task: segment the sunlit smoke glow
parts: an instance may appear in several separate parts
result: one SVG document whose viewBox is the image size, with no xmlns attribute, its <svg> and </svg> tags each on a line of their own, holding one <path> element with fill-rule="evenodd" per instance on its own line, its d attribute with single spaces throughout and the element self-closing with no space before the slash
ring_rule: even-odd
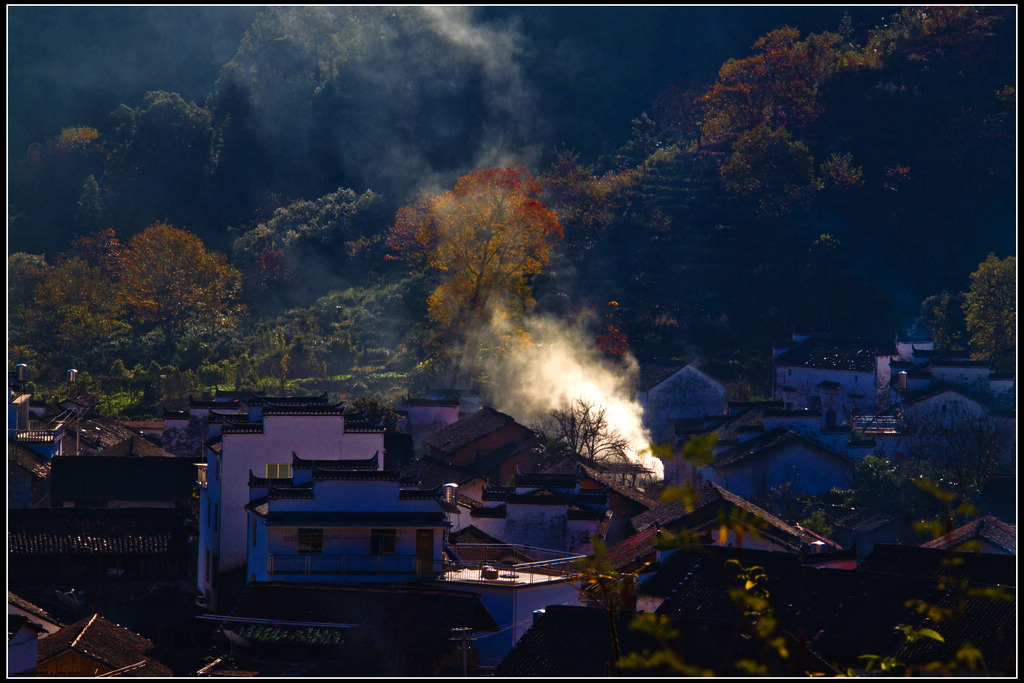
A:
<svg viewBox="0 0 1024 683">
<path fill-rule="evenodd" d="M 516 342 L 504 344 L 500 353 L 490 355 L 486 369 L 493 381 L 495 407 L 522 422 L 536 422 L 550 415 L 552 410 L 560 409 L 581 398 L 596 405 L 605 407 L 608 424 L 627 441 L 630 460 L 651 471 L 656 479 L 663 479 L 662 462 L 650 454 L 650 438 L 642 423 L 642 409 L 634 400 L 632 380 L 637 370 L 636 360 L 629 356 L 627 368 L 606 361 L 592 337 L 586 331 L 550 317 L 533 317 L 524 321 L 524 328 L 530 339 L 529 343 Z M 483 343 L 498 343 L 508 339 L 507 332 L 496 324 L 482 333 Z"/>
</svg>

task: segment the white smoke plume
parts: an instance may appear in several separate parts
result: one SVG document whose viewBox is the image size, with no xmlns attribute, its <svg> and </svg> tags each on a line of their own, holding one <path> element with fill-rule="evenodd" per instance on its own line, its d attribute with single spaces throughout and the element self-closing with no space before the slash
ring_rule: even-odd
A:
<svg viewBox="0 0 1024 683">
<path fill-rule="evenodd" d="M 488 355 L 486 370 L 492 379 L 495 407 L 522 422 L 537 422 L 549 416 L 551 411 L 564 408 L 577 399 L 605 408 L 608 425 L 628 443 L 627 454 L 632 461 L 651 471 L 656 479 L 663 479 L 664 471 L 661 461 L 651 454 L 649 434 L 642 424 L 642 408 L 635 402 L 632 383 L 638 369 L 635 359 L 629 356 L 626 367 L 606 361 L 593 338 L 584 328 L 550 317 L 532 317 L 524 320 L 524 329 L 530 338 L 530 342 L 500 343 L 509 338 L 506 331 L 495 324 L 483 334 L 484 342 L 501 344 L 502 352 Z"/>
</svg>

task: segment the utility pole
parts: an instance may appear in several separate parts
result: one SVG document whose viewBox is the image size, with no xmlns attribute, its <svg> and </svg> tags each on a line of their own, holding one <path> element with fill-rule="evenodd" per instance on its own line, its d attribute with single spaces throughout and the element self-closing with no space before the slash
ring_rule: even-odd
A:
<svg viewBox="0 0 1024 683">
<path fill-rule="evenodd" d="M 76 440 L 76 445 L 75 456 L 79 455 L 80 449 L 79 442 L 80 426 L 79 428 L 80 418 L 79 410 L 77 407 L 74 411 L 75 415 L 74 425 Z M 68 393 L 68 400 L 72 400 L 71 392 L 72 384 L 77 383 L 77 369 L 70 369 L 67 371 Z"/>
<path fill-rule="evenodd" d="M 472 629 L 468 627 L 457 627 L 452 629 L 453 635 L 450 639 L 451 640 L 460 642 L 459 648 L 462 653 L 462 677 L 468 677 L 468 668 L 467 655 L 469 647 L 469 640 L 475 640 L 471 636 Z"/>
</svg>

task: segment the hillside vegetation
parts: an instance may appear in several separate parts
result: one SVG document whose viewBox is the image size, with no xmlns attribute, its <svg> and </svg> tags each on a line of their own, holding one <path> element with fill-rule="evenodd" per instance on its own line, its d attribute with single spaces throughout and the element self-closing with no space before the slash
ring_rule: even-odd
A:
<svg viewBox="0 0 1024 683">
<path fill-rule="evenodd" d="M 527 7 L 483 10 L 362 7 L 275 7 L 260 10 L 205 96 L 152 89 L 90 120 L 65 120 L 47 137 L 9 154 L 8 363 L 28 363 L 35 393 L 61 398 L 66 368 L 80 370 L 78 392 L 93 394 L 110 416 L 153 416 L 217 387 L 391 398 L 446 383 L 487 380 L 461 363 L 462 354 L 488 351 L 468 333 L 472 321 L 497 315 L 467 276 L 510 316 L 545 314 L 583 326 L 609 355 L 695 363 L 730 385 L 732 399 L 767 395 L 772 343 L 805 326 L 875 341 L 910 332 L 937 333 L 1011 369 L 1005 337 L 987 341 L 948 302 L 963 300 L 987 258 L 993 270 L 1016 252 L 1015 8 L 909 7 L 870 28 L 838 12 L 834 29 L 809 34 L 792 25 L 766 25 L 751 44 L 714 69 L 698 73 L 670 59 L 636 77 L 647 102 L 615 101 L 589 119 L 582 108 L 601 109 L 602 89 L 634 63 L 594 57 L 605 26 L 583 10 L 572 28 L 564 11 Z M 486 202 L 454 201 L 507 191 L 513 181 L 535 187 L 508 206 L 491 204 L 489 236 L 509 229 L 505 219 L 544 216 L 544 229 L 527 219 L 533 261 L 492 281 L 444 245 L 479 245 L 481 232 L 445 240 Z M 649 41 L 654 18 L 633 15 Z"/>
</svg>

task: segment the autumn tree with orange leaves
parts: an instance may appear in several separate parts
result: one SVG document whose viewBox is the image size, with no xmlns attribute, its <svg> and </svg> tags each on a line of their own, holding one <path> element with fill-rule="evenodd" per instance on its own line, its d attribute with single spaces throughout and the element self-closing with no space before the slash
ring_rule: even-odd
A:
<svg viewBox="0 0 1024 683">
<path fill-rule="evenodd" d="M 191 232 L 176 228 L 166 223 L 159 222 L 132 237 L 122 255 L 121 288 L 124 303 L 137 321 L 155 323 L 162 329 L 166 355 L 170 357 L 176 343 L 185 333 L 190 325 L 212 325 L 228 313 L 239 292 L 241 279 L 240 273 L 227 263 L 223 254 L 207 251 L 202 241 Z"/>
<path fill-rule="evenodd" d="M 429 315 L 443 334 L 465 329 L 470 322 L 502 316 L 517 322 L 534 303 L 530 279 L 540 273 L 549 260 L 551 245 L 563 236 L 563 230 L 555 214 L 539 200 L 542 185 L 523 167 L 479 169 L 459 179 L 452 190 L 441 195 L 422 199 L 400 210 L 387 240 L 392 255 L 416 267 L 424 266 L 439 272 L 443 278 L 428 300 Z"/>
</svg>

